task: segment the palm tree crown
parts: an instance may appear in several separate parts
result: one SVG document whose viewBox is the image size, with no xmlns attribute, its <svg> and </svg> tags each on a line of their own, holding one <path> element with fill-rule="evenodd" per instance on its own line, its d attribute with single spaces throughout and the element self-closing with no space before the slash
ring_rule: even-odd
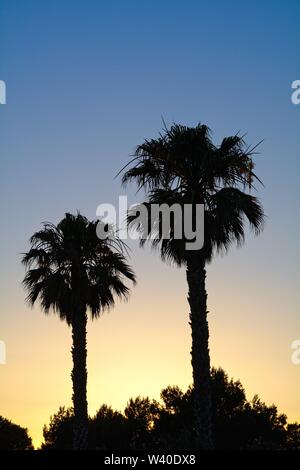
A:
<svg viewBox="0 0 300 470">
<path fill-rule="evenodd" d="M 174 124 L 156 139 L 147 140 L 137 147 L 134 157 L 128 165 L 133 165 L 124 174 L 122 179 L 123 185 L 133 180 L 137 183 L 139 189 L 144 188 L 149 196 L 145 205 L 154 204 L 204 204 L 205 213 L 203 254 L 208 262 L 216 251 L 227 250 L 234 241 L 240 244 L 244 241 L 245 231 L 244 222 L 247 218 L 251 228 L 258 234 L 262 228 L 264 217 L 263 210 L 257 198 L 245 192 L 246 188 L 252 189 L 254 180 L 260 181 L 254 173 L 254 164 L 252 158 L 256 147 L 247 147 L 242 136 L 236 135 L 224 138 L 218 147 L 212 143 L 210 130 L 207 126 L 199 124 L 195 128 Z M 154 245 L 160 245 L 162 257 L 179 264 L 186 263 L 185 239 L 177 240 L 171 235 L 174 228 L 170 227 L 170 238 L 165 240 L 156 225 L 149 218 L 148 233 L 144 233 L 144 227 L 135 227 L 143 233 L 142 245 L 148 235 Z M 135 216 L 129 213 L 128 222 L 134 227 Z"/>
<path fill-rule="evenodd" d="M 126 299 L 129 293 L 129 289 L 123 281 L 127 278 L 135 283 L 135 276 L 133 271 L 126 261 L 121 242 L 110 236 L 103 240 L 97 238 L 96 229 L 97 221 L 91 222 L 79 213 L 75 216 L 67 213 L 64 218 L 57 226 L 51 223 L 44 223 L 43 229 L 35 233 L 30 240 L 31 248 L 23 257 L 23 262 L 28 269 L 23 282 L 28 294 L 27 301 L 33 305 L 39 297 L 43 311 L 47 313 L 52 309 L 64 320 L 71 324 L 73 315 L 78 311 L 79 304 L 84 310 L 88 308 L 93 318 L 98 317 L 102 311 L 114 305 L 114 295 Z"/>
</svg>

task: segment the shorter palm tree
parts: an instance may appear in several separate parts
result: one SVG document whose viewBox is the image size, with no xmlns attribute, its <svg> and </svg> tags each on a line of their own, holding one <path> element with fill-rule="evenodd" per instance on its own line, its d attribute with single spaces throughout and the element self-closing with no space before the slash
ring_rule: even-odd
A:
<svg viewBox="0 0 300 470">
<path fill-rule="evenodd" d="M 114 297 L 127 298 L 129 294 L 129 289 L 124 282 L 126 279 L 135 282 L 135 275 L 125 258 L 126 246 L 120 241 L 115 238 L 107 225 L 102 227 L 107 233 L 106 239 L 98 239 L 96 232 L 97 224 L 102 224 L 101 221 L 90 221 L 80 214 L 74 215 L 67 213 L 62 221 L 55 225 L 51 223 L 43 223 L 43 229 L 35 233 L 30 240 L 31 248 L 22 258 L 27 271 L 23 283 L 28 293 L 27 300 L 33 306 L 38 299 L 43 310 L 46 314 L 52 310 L 72 328 L 72 349 L 73 369 L 72 373 L 74 417 L 73 448 L 77 450 L 87 448 L 88 432 L 87 379 L 87 369 L 86 362 L 87 358 L 86 339 L 87 313 L 89 311 L 92 318 L 98 318 L 103 311 L 113 306 L 115 302 Z"/>
</svg>

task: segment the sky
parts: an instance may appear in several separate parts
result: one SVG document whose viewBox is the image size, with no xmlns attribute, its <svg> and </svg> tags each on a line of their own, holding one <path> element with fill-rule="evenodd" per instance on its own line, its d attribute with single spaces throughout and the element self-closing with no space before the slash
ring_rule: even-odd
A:
<svg viewBox="0 0 300 470">
<path fill-rule="evenodd" d="M 241 131 L 249 143 L 255 144 L 263 139 L 256 161 L 256 172 L 265 184 L 256 190 L 268 215 L 265 230 L 259 237 L 247 236 L 245 246 L 215 259 L 208 269 L 207 282 L 212 366 L 225 368 L 230 377 L 241 380 L 250 399 L 256 392 L 267 404 L 275 403 L 290 421 L 300 420 L 300 366 L 291 362 L 291 343 L 300 337 L 299 294 L 299 145 L 300 107 L 291 103 L 291 83 L 300 78 L 299 31 L 300 1 L 192 1 L 151 0 L 140 1 L 0 0 L 0 79 L 6 82 L 6 105 L 0 105 L 1 227 L 0 339 L 6 343 L 6 365 L 0 365 L 0 414 L 27 428 L 37 447 L 41 441 L 43 426 L 61 405 L 71 406 L 71 330 L 54 315 L 45 317 L 38 306 L 31 310 L 25 303 L 21 282 L 25 272 L 20 264 L 21 254 L 29 248 L 28 238 L 46 221 L 58 222 L 66 212 L 79 211 L 93 220 L 99 203 L 117 203 L 119 195 L 127 194 L 132 202 L 138 202 L 143 195 L 136 195 L 134 187 L 123 189 L 115 175 L 128 160 L 135 147 L 146 138 L 155 137 L 162 128 L 162 115 L 168 125 L 175 122 L 193 126 L 201 121 L 211 127 L 216 145 L 225 136 Z M 104 402 L 122 410 L 130 397 L 141 395 L 158 398 L 161 388 L 176 383 L 185 390 L 192 381 L 189 350 L 191 345 L 184 270 L 163 264 L 158 255 L 147 249 L 141 250 L 136 242 L 130 242 L 131 261 L 139 280 L 128 303 L 117 303 L 115 309 L 88 325 L 88 403 L 91 416 Z"/>
</svg>

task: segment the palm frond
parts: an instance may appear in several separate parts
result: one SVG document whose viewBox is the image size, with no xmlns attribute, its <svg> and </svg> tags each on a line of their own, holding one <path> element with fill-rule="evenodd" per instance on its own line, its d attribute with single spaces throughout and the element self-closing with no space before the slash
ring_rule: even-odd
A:
<svg viewBox="0 0 300 470">
<path fill-rule="evenodd" d="M 23 282 L 24 287 L 27 292 L 27 300 L 32 306 L 38 299 L 45 314 L 51 310 L 58 314 L 61 319 L 71 323 L 72 317 L 78 310 L 80 304 L 81 310 L 90 309 L 92 316 L 98 316 L 101 311 L 114 305 L 114 296 L 126 299 L 130 291 L 125 281 L 136 282 L 134 271 L 128 263 L 125 254 L 128 247 L 123 241 L 115 237 L 112 230 L 108 230 L 105 240 L 98 238 L 96 230 L 99 221 L 90 221 L 79 213 L 75 215 L 67 213 L 64 218 L 56 226 L 46 221 L 43 225 L 43 229 L 35 233 L 30 239 L 31 247 L 29 251 L 23 254 L 22 261 L 26 268 L 26 272 Z"/>
<path fill-rule="evenodd" d="M 153 248 L 160 248 L 162 257 L 166 260 L 173 260 L 178 264 L 185 262 L 187 254 L 183 248 L 183 243 L 172 237 L 173 229 L 170 225 L 170 239 L 164 239 L 160 232 L 160 221 L 151 219 L 151 204 L 188 204 L 205 204 L 205 240 L 202 252 L 206 259 L 210 260 L 215 250 L 227 249 L 234 241 L 239 244 L 243 242 L 245 235 L 245 220 L 249 221 L 250 227 L 257 234 L 263 229 L 264 214 L 260 201 L 247 193 L 247 188 L 252 189 L 254 180 L 261 182 L 254 172 L 254 157 L 258 145 L 248 146 L 245 141 L 245 135 L 237 134 L 224 138 L 219 146 L 214 145 L 211 138 L 211 130 L 200 122 L 195 128 L 173 123 L 168 129 L 164 122 L 164 127 L 157 139 L 147 139 L 137 147 L 131 167 L 126 166 L 126 171 L 123 175 L 123 183 L 135 181 L 139 190 L 143 188 L 146 193 L 146 201 L 142 204 L 129 211 L 127 219 L 128 228 L 138 231 L 141 237 L 141 246 L 150 241 Z M 148 216 L 143 221 L 139 216 L 143 208 L 147 209 Z"/>
</svg>

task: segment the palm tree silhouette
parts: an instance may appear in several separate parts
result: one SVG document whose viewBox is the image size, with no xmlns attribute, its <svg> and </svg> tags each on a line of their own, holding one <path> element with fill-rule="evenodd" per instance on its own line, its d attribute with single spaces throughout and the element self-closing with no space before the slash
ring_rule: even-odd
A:
<svg viewBox="0 0 300 470">
<path fill-rule="evenodd" d="M 166 127 L 157 139 L 146 140 L 137 147 L 134 157 L 119 173 L 123 172 L 122 184 L 132 181 L 137 182 L 138 190 L 142 188 L 146 191 L 147 199 L 144 205 L 149 209 L 152 204 L 192 204 L 193 221 L 195 221 L 196 204 L 204 204 L 204 246 L 197 250 L 187 250 L 185 237 L 179 240 L 174 237 L 174 219 L 171 219 L 169 239 L 164 238 L 161 228 L 161 220 L 155 220 L 149 216 L 147 223 L 143 224 L 137 207 L 128 213 L 128 224 L 142 233 L 141 246 L 147 240 L 160 249 L 162 258 L 186 267 L 186 275 L 188 287 L 189 316 L 192 336 L 191 361 L 193 370 L 194 396 L 194 445 L 196 449 L 213 449 L 211 410 L 209 334 L 207 319 L 207 296 L 205 284 L 206 273 L 205 264 L 211 261 L 217 251 L 227 251 L 233 242 L 240 244 L 244 241 L 245 219 L 248 219 L 250 226 L 257 235 L 262 228 L 264 216 L 262 207 L 256 197 L 246 192 L 246 188 L 252 189 L 254 179 L 260 181 L 253 172 L 254 166 L 252 156 L 256 147 L 247 147 L 242 136 L 236 135 L 224 138 L 219 147 L 213 144 L 209 127 L 199 124 L 193 128 L 175 124 L 168 129 Z"/>
<path fill-rule="evenodd" d="M 43 223 L 43 229 L 33 234 L 30 240 L 31 248 L 23 257 L 22 261 L 27 270 L 23 283 L 28 293 L 27 300 L 32 306 L 38 298 L 43 311 L 47 314 L 51 309 L 72 328 L 72 351 L 73 367 L 72 374 L 74 415 L 73 446 L 74 450 L 82 450 L 87 448 L 88 430 L 88 416 L 86 388 L 87 384 L 87 373 L 86 360 L 87 356 L 86 341 L 87 311 L 89 310 L 92 318 L 98 318 L 104 309 L 114 306 L 114 296 L 128 298 L 129 288 L 125 285 L 124 280 L 128 279 L 135 282 L 135 276 L 133 271 L 126 261 L 124 253 L 124 244 L 115 238 L 107 225 L 103 227 L 107 232 L 107 237 L 102 240 L 97 237 L 96 226 L 100 221 L 91 222 L 81 214 L 74 215 L 67 213 L 57 226 L 51 223 Z"/>
</svg>

